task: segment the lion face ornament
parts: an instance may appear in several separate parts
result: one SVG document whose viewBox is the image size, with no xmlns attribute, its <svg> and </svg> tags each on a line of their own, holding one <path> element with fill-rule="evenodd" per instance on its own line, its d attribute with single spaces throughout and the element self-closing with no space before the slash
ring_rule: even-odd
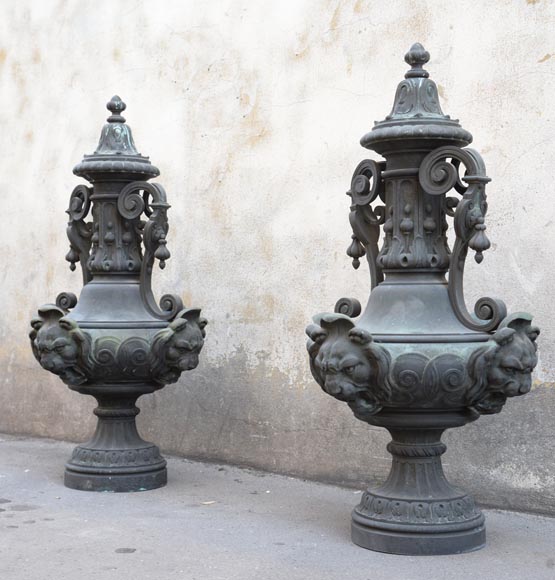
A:
<svg viewBox="0 0 555 580">
<path fill-rule="evenodd" d="M 66 318 L 64 310 L 54 305 L 45 305 L 38 310 L 39 318 L 33 319 L 31 323 L 32 329 L 29 335 L 34 355 L 43 368 L 59 376 L 66 383 L 72 385 L 80 385 L 87 381 L 86 370 L 87 357 L 90 339 L 73 320 Z"/>
<path fill-rule="evenodd" d="M 200 316 L 200 309 L 191 308 L 181 311 L 170 325 L 156 334 L 152 342 L 152 352 L 154 356 L 153 365 L 157 382 L 165 384 L 176 382 L 183 371 L 191 370 L 197 367 L 199 362 L 199 355 L 204 343 L 206 320 Z"/>
<path fill-rule="evenodd" d="M 539 334 L 539 329 L 531 324 L 531 319 L 519 317 L 523 315 L 514 315 L 494 335 L 493 339 L 498 345 L 491 356 L 487 374 L 488 390 L 501 392 L 508 397 L 518 396 L 529 392 L 531 388 L 531 374 L 537 363 L 537 347 L 535 343 L 536 339 Z"/>
<path fill-rule="evenodd" d="M 492 337 L 489 348 L 478 358 L 477 375 L 485 374 L 485 380 L 480 382 L 481 392 L 478 402 L 475 406 L 480 413 L 490 414 L 500 412 L 508 397 L 520 396 L 529 392 L 531 388 L 531 374 L 538 361 L 536 340 L 540 333 L 539 328 L 531 324 L 531 317 L 525 313 L 516 313 L 504 319 Z"/>
<path fill-rule="evenodd" d="M 343 401 L 352 401 L 360 391 L 366 390 L 372 380 L 374 373 L 372 366 L 365 356 L 361 345 L 351 339 L 350 334 L 333 333 L 321 346 L 317 355 L 314 360 L 314 366 L 317 373 L 321 377 L 322 387 L 325 392 Z"/>
<path fill-rule="evenodd" d="M 169 367 L 178 370 L 184 371 L 193 369 L 198 366 L 199 358 L 199 353 L 203 345 L 203 334 L 202 330 L 198 324 L 191 324 L 184 320 L 179 320 L 174 330 L 174 334 L 169 340 L 166 346 L 166 362 Z"/>
<path fill-rule="evenodd" d="M 324 391 L 339 400 L 347 402 L 356 416 L 365 416 L 377 413 L 381 409 L 381 405 L 388 397 L 387 383 L 384 379 L 389 360 L 387 352 L 374 343 L 370 334 L 366 331 L 356 327 L 350 318 L 341 314 L 325 314 L 314 318 L 315 323 L 306 328 L 309 338 L 307 346 L 310 357 L 312 374 Z"/>
</svg>

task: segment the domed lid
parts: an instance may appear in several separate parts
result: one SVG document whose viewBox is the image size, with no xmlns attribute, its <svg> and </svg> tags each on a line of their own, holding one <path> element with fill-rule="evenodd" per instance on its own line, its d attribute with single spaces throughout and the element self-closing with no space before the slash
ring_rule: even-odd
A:
<svg viewBox="0 0 555 580">
<path fill-rule="evenodd" d="M 415 43 L 405 56 L 405 61 L 412 67 L 405 75 L 405 79 L 398 86 L 392 111 L 383 121 L 376 122 L 374 128 L 361 138 L 361 145 L 367 148 L 381 153 L 396 149 L 403 145 L 422 147 L 428 140 L 430 148 L 449 144 L 465 146 L 472 142 L 472 135 L 456 121 L 441 111 L 436 83 L 429 78 L 429 73 L 422 67 L 429 61 L 430 55 L 420 43 Z"/>
<path fill-rule="evenodd" d="M 159 175 L 159 170 L 150 162 L 148 157 L 142 156 L 137 150 L 134 143 L 130 127 L 125 124 L 125 118 L 120 114 L 126 109 L 126 105 L 116 94 L 106 105 L 111 114 L 103 128 L 97 148 L 92 155 L 85 155 L 81 163 L 75 166 L 72 173 L 83 177 L 92 182 L 109 179 L 149 179 Z"/>
</svg>

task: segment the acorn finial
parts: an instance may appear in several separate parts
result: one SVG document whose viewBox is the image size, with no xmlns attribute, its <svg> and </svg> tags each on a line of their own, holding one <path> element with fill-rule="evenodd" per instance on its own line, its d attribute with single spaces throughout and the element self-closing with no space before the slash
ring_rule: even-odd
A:
<svg viewBox="0 0 555 580">
<path fill-rule="evenodd" d="M 414 77 L 429 78 L 429 73 L 422 67 L 430 60 L 430 55 L 420 43 L 414 43 L 405 56 L 405 60 L 412 68 L 405 74 L 405 78 L 416 78 Z"/>
<path fill-rule="evenodd" d="M 112 123 L 116 122 L 123 123 L 125 122 L 125 118 L 120 114 L 126 109 L 126 105 L 121 99 L 118 95 L 114 95 L 110 101 L 106 105 L 107 109 L 112 113 L 107 120 L 108 122 Z"/>
</svg>

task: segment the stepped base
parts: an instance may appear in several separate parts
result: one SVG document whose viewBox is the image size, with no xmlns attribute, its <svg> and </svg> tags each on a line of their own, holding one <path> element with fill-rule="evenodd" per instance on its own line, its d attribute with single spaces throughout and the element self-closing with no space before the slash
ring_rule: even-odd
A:
<svg viewBox="0 0 555 580">
<path fill-rule="evenodd" d="M 130 492 L 145 491 L 159 488 L 165 486 L 167 482 L 167 469 L 164 468 L 155 472 L 136 474 L 101 475 L 89 473 L 78 473 L 67 467 L 64 476 L 64 485 L 69 488 L 84 491 L 111 492 Z"/>
<path fill-rule="evenodd" d="M 135 419 L 139 411 L 135 402 L 140 393 L 127 396 L 103 396 L 96 394 L 99 405 L 94 412 L 98 419 L 96 430 L 92 438 L 87 442 L 75 448 L 65 470 L 64 481 L 67 488 L 85 491 L 110 492 L 131 492 L 151 490 L 164 486 L 167 482 L 166 462 L 161 455 L 157 446 L 142 439 L 137 431 Z"/>
<path fill-rule="evenodd" d="M 475 506 L 473 499 L 463 491 L 451 485 L 445 477 L 441 463 L 441 456 L 447 447 L 440 441 L 444 427 L 404 428 L 388 427 L 393 439 L 387 447 L 392 456 L 392 467 L 387 481 L 381 487 L 369 489 L 362 495 L 361 502 L 352 512 L 352 541 L 361 547 L 381 552 L 408 555 L 442 555 L 462 553 L 481 549 L 485 544 L 486 538 L 483 513 Z"/>
<path fill-rule="evenodd" d="M 353 543 L 361 547 L 375 551 L 403 555 L 444 555 L 464 553 L 478 550 L 485 546 L 486 536 L 483 514 L 475 509 L 475 516 L 470 520 L 449 524 L 432 524 L 424 525 L 393 523 L 386 527 L 383 523 L 363 516 L 354 509 L 351 527 L 351 536 Z"/>
<path fill-rule="evenodd" d="M 137 449 L 109 450 L 92 449 L 79 446 L 75 450 L 71 460 L 67 463 L 64 478 L 64 483 L 67 488 L 85 491 L 114 492 L 131 492 L 151 490 L 164 486 L 167 482 L 167 475 L 166 462 L 161 456 L 157 447 L 151 446 Z"/>
</svg>

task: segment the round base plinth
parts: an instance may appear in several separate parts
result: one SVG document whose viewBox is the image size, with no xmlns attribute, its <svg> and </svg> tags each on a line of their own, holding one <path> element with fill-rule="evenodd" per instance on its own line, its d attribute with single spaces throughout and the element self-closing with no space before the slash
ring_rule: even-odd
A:
<svg viewBox="0 0 555 580">
<path fill-rule="evenodd" d="M 467 530 L 446 532 L 418 532 L 413 530 L 399 531 L 382 529 L 352 521 L 351 530 L 352 541 L 357 545 L 370 550 L 393 554 L 418 556 L 419 555 L 444 555 L 464 553 L 478 550 L 485 546 L 486 540 L 486 534 L 482 516 L 482 523 L 475 527 Z"/>
<path fill-rule="evenodd" d="M 108 474 L 88 473 L 81 471 L 73 471 L 70 466 L 66 466 L 64 477 L 64 483 L 66 487 L 73 489 L 84 491 L 109 492 L 134 492 L 151 490 L 165 486 L 167 482 L 167 470 L 165 467 L 161 469 L 154 471 L 138 473 L 120 473 Z"/>
<path fill-rule="evenodd" d="M 137 430 L 135 418 L 139 411 L 134 403 L 141 392 L 125 396 L 125 392 L 116 398 L 115 393 L 104 388 L 103 396 L 96 394 L 99 405 L 94 412 L 98 419 L 97 427 L 92 438 L 74 449 L 71 459 L 66 464 L 64 482 L 66 487 L 77 490 L 103 492 L 133 492 L 151 490 L 164 486 L 167 482 L 166 463 L 157 446 L 142 439 Z"/>
<path fill-rule="evenodd" d="M 136 442 L 137 446 L 120 449 L 104 449 L 90 445 L 91 442 L 76 447 L 70 460 L 66 465 L 64 480 L 66 487 L 86 491 L 113 492 L 131 492 L 151 490 L 164 486 L 167 482 L 166 462 L 161 455 L 157 446 L 143 441 Z"/>
<path fill-rule="evenodd" d="M 447 481 L 441 465 L 441 456 L 447 449 L 440 439 L 443 428 L 426 427 L 401 429 L 389 428 L 393 438 L 387 447 L 392 456 L 392 467 L 387 480 L 377 488 L 372 487 L 362 494 L 360 503 L 352 512 L 352 539 L 355 544 L 374 551 L 404 555 L 443 555 L 463 553 L 481 549 L 485 544 L 485 518 L 474 502 L 473 498 Z"/>
</svg>

